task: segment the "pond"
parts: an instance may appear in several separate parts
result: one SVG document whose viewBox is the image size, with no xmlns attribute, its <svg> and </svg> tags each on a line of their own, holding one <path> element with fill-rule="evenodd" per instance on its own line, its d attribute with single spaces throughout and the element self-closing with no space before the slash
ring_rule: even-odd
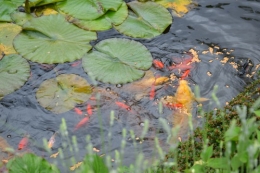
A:
<svg viewBox="0 0 260 173">
<path fill-rule="evenodd" d="M 163 76 L 171 79 L 158 87 L 127 84 L 106 84 L 101 82 L 93 81 L 83 69 L 81 60 L 68 63 L 63 63 L 51 65 L 45 65 L 29 61 L 31 72 L 29 80 L 19 89 L 0 100 L 0 135 L 15 149 L 25 134 L 30 134 L 30 140 L 28 148 L 31 152 L 44 157 L 52 163 L 60 158 L 50 158 L 50 154 L 44 150 L 43 138 L 49 139 L 56 132 L 56 141 L 52 148 L 52 153 L 57 153 L 60 147 L 64 153 L 64 160 L 69 160 L 74 156 L 77 162 L 81 161 L 87 152 L 86 147 L 86 136 L 90 134 L 93 147 L 97 155 L 110 154 L 115 160 L 114 151 L 121 150 L 122 131 L 123 127 L 127 130 L 123 164 L 128 165 L 135 162 L 135 147 L 128 130 L 133 130 L 137 138 L 141 136 L 146 120 L 149 120 L 148 131 L 143 141 L 135 140 L 142 149 L 146 158 L 158 157 L 158 153 L 154 153 L 154 137 L 158 136 L 161 147 L 167 150 L 166 140 L 167 136 L 158 119 L 163 118 L 168 121 L 171 126 L 174 117 L 173 110 L 164 106 L 161 114 L 159 110 L 159 103 L 162 97 L 174 95 L 178 87 L 180 78 L 183 74 L 177 69 L 169 70 L 168 65 L 177 64 L 190 58 L 198 58 L 192 65 L 189 75 L 185 78 L 194 92 L 195 85 L 199 86 L 201 97 L 210 99 L 202 103 L 204 111 L 210 111 L 225 105 L 243 89 L 246 84 L 254 81 L 254 73 L 259 71 L 260 61 L 260 0 L 252 0 L 237 1 L 229 0 L 197 0 L 189 12 L 181 17 L 173 13 L 173 23 L 160 35 L 150 39 L 134 39 L 124 35 L 113 29 L 97 33 L 97 40 L 91 41 L 91 45 L 95 45 L 103 40 L 111 38 L 126 38 L 142 43 L 151 53 L 153 59 L 163 62 L 164 68 L 159 68 L 154 65 L 149 69 L 156 76 Z M 86 79 L 95 89 L 89 100 L 76 106 L 76 108 L 60 114 L 55 114 L 43 108 L 36 99 L 36 93 L 41 84 L 48 79 L 56 77 L 59 74 L 76 74 Z M 66 122 L 69 137 L 76 135 L 79 153 L 71 153 L 69 147 L 62 144 L 64 140 L 59 132 L 61 122 L 64 117 Z M 203 125 L 197 110 L 197 103 L 194 101 L 192 113 L 194 123 L 197 127 Z M 91 114 L 87 123 L 83 126 L 75 130 L 75 126 L 82 120 L 84 114 Z M 180 133 L 180 139 L 185 140 L 188 134 L 187 129 L 183 126 Z M 217 85 L 218 89 L 214 91 L 219 101 L 219 106 L 212 98 L 213 89 Z M 69 167 L 64 167 L 59 160 L 58 165 L 62 172 L 66 172 Z M 109 124 L 112 110 L 115 118 L 113 126 Z M 154 96 L 151 97 L 151 87 L 155 87 Z M 110 139 L 108 133 L 112 134 Z"/>
</svg>

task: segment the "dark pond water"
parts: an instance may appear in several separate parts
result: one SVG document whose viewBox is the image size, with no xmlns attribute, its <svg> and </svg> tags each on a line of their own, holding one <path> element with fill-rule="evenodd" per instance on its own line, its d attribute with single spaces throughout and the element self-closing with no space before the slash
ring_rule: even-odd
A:
<svg viewBox="0 0 260 173">
<path fill-rule="evenodd" d="M 187 52 L 191 49 L 196 50 L 201 61 L 195 65 L 187 79 L 190 83 L 192 90 L 194 90 L 194 84 L 199 85 L 201 97 L 211 98 L 214 86 L 218 84 L 218 89 L 216 93 L 221 105 L 224 105 L 234 97 L 243 89 L 245 85 L 253 80 L 251 76 L 252 72 L 259 70 L 260 58 L 260 0 L 197 0 L 198 6 L 189 11 L 184 17 L 180 18 L 176 16 L 173 17 L 173 23 L 167 32 L 155 38 L 147 40 L 141 39 L 135 39 L 143 44 L 149 49 L 152 54 L 153 58 L 157 58 L 165 62 L 169 60 L 177 61 L 188 55 Z M 74 132 L 73 131 L 74 127 L 82 118 L 72 110 L 59 115 L 52 114 L 40 106 L 35 98 L 35 94 L 40 84 L 45 80 L 57 76 L 53 67 L 45 67 L 38 64 L 30 62 L 32 76 L 25 84 L 22 88 L 7 96 L 0 100 L 0 133 L 15 149 L 25 133 L 30 134 L 30 140 L 29 149 L 38 155 L 45 156 L 51 163 L 54 159 L 50 158 L 48 153 L 44 151 L 42 140 L 44 138 L 48 139 L 58 130 L 61 123 L 61 118 L 65 118 L 68 128 L 69 136 L 75 135 L 78 140 L 79 153 L 75 156 L 77 161 L 82 160 L 86 153 L 86 135 L 90 135 L 93 146 L 101 151 L 97 154 L 108 154 L 120 149 L 123 127 L 128 130 L 133 129 L 137 137 L 142 133 L 144 119 L 149 119 L 149 129 L 146 137 L 152 140 L 147 140 L 142 143 L 143 151 L 146 157 L 152 157 L 154 149 L 152 137 L 157 133 L 160 143 L 163 147 L 167 136 L 159 124 L 158 119 L 160 117 L 170 121 L 173 112 L 165 107 L 162 116 L 158 111 L 158 99 L 167 95 L 172 95 L 175 93 L 178 82 L 174 81 L 170 84 L 166 84 L 160 89 L 156 91 L 156 95 L 154 100 L 150 100 L 148 95 L 137 102 L 132 92 L 126 92 L 128 85 L 118 86 L 100 83 L 96 85 L 101 88 L 100 95 L 100 101 L 89 100 L 88 102 L 77 107 L 85 111 L 87 103 L 94 108 L 92 116 L 87 125 Z M 80 75 L 90 81 L 88 75 L 83 71 L 81 64 L 75 67 L 71 66 L 72 62 L 54 66 L 58 73 L 72 73 Z M 125 151 L 124 162 L 127 166 L 135 161 L 133 141 L 127 141 Z M 98 33 L 98 40 L 93 42 L 93 45 L 102 40 L 116 37 L 129 38 L 120 34 L 116 30 L 112 29 L 107 31 Z M 117 101 L 124 101 L 131 106 L 131 111 L 119 108 L 115 103 Z M 212 110 L 218 106 L 213 101 L 209 101 L 202 104 L 205 110 Z M 53 148 L 53 153 L 57 152 L 62 143 L 61 135 L 56 135 L 56 142 Z M 168 70 L 158 70 L 152 67 L 151 70 L 157 74 L 169 77 L 172 72 Z M 111 110 L 114 110 L 116 119 L 112 129 L 109 128 L 110 115 Z M 102 144 L 101 131 L 103 131 L 104 141 L 106 147 L 110 141 L 112 146 L 106 151 L 102 151 Z M 68 160 L 73 155 L 68 152 L 70 149 L 62 147 L 65 153 L 65 160 Z M 107 139 L 109 130 L 112 132 L 112 140 Z M 194 107 L 193 116 L 196 120 L 196 107 Z M 65 168 L 59 165 L 63 172 L 66 172 Z M 234 62 L 239 66 L 234 68 Z M 100 118 L 102 123 L 102 128 L 100 125 Z M 214 50 L 211 54 L 209 50 Z M 127 138 L 131 137 L 127 134 Z M 221 60 L 228 60 L 227 62 Z"/>
</svg>

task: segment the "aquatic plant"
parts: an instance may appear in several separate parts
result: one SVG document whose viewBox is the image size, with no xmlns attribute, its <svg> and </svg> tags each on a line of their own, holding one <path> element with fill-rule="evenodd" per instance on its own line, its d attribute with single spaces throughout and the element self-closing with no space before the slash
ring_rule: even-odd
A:
<svg viewBox="0 0 260 173">
<path fill-rule="evenodd" d="M 122 84 L 134 81 L 144 76 L 144 70 L 148 70 L 151 66 L 152 62 L 152 58 L 151 54 L 147 49 L 147 48 L 138 42 L 132 40 L 117 38 L 110 39 L 104 40 L 100 42 L 94 47 L 96 50 L 89 53 L 84 56 L 83 59 L 82 65 L 85 71 L 89 74 L 95 79 L 107 83 L 118 84 Z"/>
</svg>

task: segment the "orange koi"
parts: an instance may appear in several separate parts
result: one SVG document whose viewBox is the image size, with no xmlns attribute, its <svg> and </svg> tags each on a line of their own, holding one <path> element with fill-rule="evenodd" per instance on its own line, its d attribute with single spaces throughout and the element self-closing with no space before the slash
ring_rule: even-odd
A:
<svg viewBox="0 0 260 173">
<path fill-rule="evenodd" d="M 155 59 L 154 61 L 153 59 L 153 65 L 156 67 L 154 68 L 160 69 L 164 68 L 164 64 L 160 61 Z"/>
<path fill-rule="evenodd" d="M 92 111 L 91 105 L 89 103 L 87 106 L 87 111 L 88 115 L 92 115 L 93 112 Z"/>
<path fill-rule="evenodd" d="M 89 116 L 85 117 L 75 126 L 74 131 L 77 130 L 87 123 L 89 120 Z"/>
<path fill-rule="evenodd" d="M 188 70 L 192 68 L 192 66 L 191 65 L 183 64 L 176 64 L 178 65 L 173 65 L 168 67 L 170 71 L 171 70 L 177 69 L 180 70 L 178 69 L 183 70 Z"/>
<path fill-rule="evenodd" d="M 22 138 L 23 139 L 19 142 L 18 146 L 18 150 L 22 150 L 27 147 L 29 139 L 28 140 L 28 135 L 26 135 L 26 136 Z"/>
<path fill-rule="evenodd" d="M 167 107 L 175 109 L 179 108 L 183 108 L 183 104 L 177 103 L 170 103 L 166 104 Z"/>
<path fill-rule="evenodd" d="M 55 142 L 56 131 L 51 137 L 48 142 L 48 148 L 52 148 Z"/>
<path fill-rule="evenodd" d="M 182 80 L 186 78 L 189 74 L 190 73 L 190 69 L 187 70 L 182 74 L 181 79 Z"/>
<path fill-rule="evenodd" d="M 78 115 L 82 115 L 82 111 L 78 108 L 74 108 L 74 110 Z"/>
<path fill-rule="evenodd" d="M 150 100 L 153 100 L 155 96 L 155 86 L 154 83 L 151 87 L 150 94 Z"/>
<path fill-rule="evenodd" d="M 116 101 L 115 103 L 120 107 L 124 109 L 129 110 L 131 108 L 129 106 L 121 102 Z"/>
</svg>

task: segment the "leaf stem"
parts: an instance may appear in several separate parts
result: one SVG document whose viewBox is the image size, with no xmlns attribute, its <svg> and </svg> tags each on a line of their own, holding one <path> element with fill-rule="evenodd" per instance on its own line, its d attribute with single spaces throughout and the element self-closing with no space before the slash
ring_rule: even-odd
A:
<svg viewBox="0 0 260 173">
<path fill-rule="evenodd" d="M 30 14 L 30 11 L 29 0 L 25 0 L 25 12 L 28 14 Z"/>
</svg>

